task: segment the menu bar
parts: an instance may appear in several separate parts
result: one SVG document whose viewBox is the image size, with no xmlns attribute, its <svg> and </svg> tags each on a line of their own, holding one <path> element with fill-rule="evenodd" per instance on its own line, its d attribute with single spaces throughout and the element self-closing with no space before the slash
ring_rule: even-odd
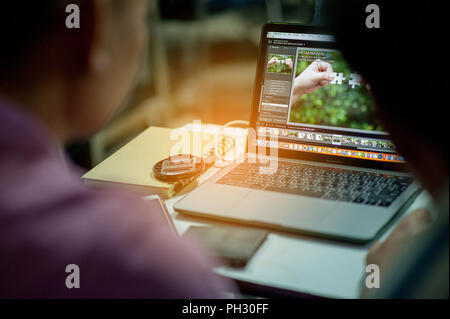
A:
<svg viewBox="0 0 450 319">
<path fill-rule="evenodd" d="M 329 42 L 335 42 L 335 38 L 331 35 L 313 34 L 291 33 L 279 32 L 268 32 L 267 37 L 267 38 L 274 39 L 300 40 L 308 41 Z"/>
</svg>

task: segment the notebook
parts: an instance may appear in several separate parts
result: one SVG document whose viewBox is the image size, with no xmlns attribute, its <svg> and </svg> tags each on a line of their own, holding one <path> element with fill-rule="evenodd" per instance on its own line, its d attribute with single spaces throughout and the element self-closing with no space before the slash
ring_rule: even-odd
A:
<svg viewBox="0 0 450 319">
<path fill-rule="evenodd" d="M 143 132 L 108 158 L 88 172 L 83 177 L 87 185 L 94 186 L 102 186 L 115 187 L 136 192 L 142 195 L 158 195 L 164 199 L 172 197 L 189 184 L 194 182 L 195 178 L 188 179 L 179 181 L 175 183 L 168 183 L 157 180 L 153 174 L 153 166 L 158 162 L 166 158 L 171 155 L 182 154 L 189 154 L 199 155 L 204 151 L 214 146 L 214 135 L 210 133 L 189 131 L 182 129 L 174 130 L 166 128 L 156 127 L 150 127 Z"/>
</svg>

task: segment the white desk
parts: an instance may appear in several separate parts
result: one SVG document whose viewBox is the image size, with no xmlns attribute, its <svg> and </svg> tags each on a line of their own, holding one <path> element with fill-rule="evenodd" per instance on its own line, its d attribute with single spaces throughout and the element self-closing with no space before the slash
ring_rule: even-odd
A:
<svg viewBox="0 0 450 319">
<path fill-rule="evenodd" d="M 218 273 L 231 278 L 251 283 L 300 292 L 319 296 L 337 298 L 357 298 L 360 293 L 360 289 L 364 272 L 366 255 L 372 243 L 364 245 L 344 243 L 336 241 L 273 231 L 269 235 L 267 239 L 244 269 L 218 268 Z M 173 205 L 184 195 L 181 195 L 166 201 L 166 205 L 173 217 L 177 230 L 181 234 L 193 225 L 218 224 L 218 222 L 197 218 L 193 218 L 178 214 L 173 209 Z M 401 217 L 419 208 L 430 207 L 431 199 L 427 193 L 422 192 L 405 212 L 397 216 L 385 229 L 379 239 L 384 239 L 390 232 Z M 215 173 L 217 169 L 212 169 L 199 179 L 199 184 Z"/>
</svg>

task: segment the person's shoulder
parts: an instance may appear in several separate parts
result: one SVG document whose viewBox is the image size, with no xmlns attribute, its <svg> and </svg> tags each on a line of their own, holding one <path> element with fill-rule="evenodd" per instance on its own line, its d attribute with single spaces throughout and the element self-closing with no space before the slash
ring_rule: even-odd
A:
<svg viewBox="0 0 450 319">
<path fill-rule="evenodd" d="M 74 264 L 79 266 L 83 275 L 83 289 L 78 292 L 70 292 L 58 289 L 45 292 L 53 296 L 71 296 L 88 297 L 137 298 L 194 298 L 221 297 L 222 288 L 230 286 L 213 274 L 211 264 L 193 245 L 174 236 L 159 211 L 155 211 L 146 202 L 135 196 L 112 190 L 98 190 L 75 186 L 64 189 L 58 196 L 53 196 L 33 209 L 29 204 L 20 215 L 2 222 L 8 229 L 2 227 L 1 241 L 9 245 L 0 245 L 0 251 L 11 256 L 10 262 L 21 267 L 3 269 L 12 278 L 20 278 L 24 276 L 32 282 L 38 277 L 29 278 L 31 262 L 27 256 L 39 256 L 39 266 L 33 270 L 47 287 L 53 285 L 55 280 L 62 280 L 59 275 L 56 279 L 51 276 L 55 272 L 64 274 L 65 265 Z"/>
<path fill-rule="evenodd" d="M 222 279 L 213 273 L 214 261 L 205 257 L 195 244 L 173 234 L 165 218 L 159 209 L 154 209 L 144 200 L 133 195 L 110 190 L 112 191 L 91 191 L 91 200 L 96 203 L 101 203 L 101 208 L 98 213 L 104 221 L 108 240 L 104 242 L 105 247 L 114 247 L 112 252 L 114 256 L 120 251 L 123 264 L 125 268 L 134 270 L 133 277 L 144 285 L 140 291 L 145 292 L 143 296 L 157 298 L 216 298 L 223 297 L 224 290 L 232 292 L 236 289 L 228 280 Z M 148 289 L 148 283 L 152 283 L 152 289 Z"/>
<path fill-rule="evenodd" d="M 201 253 L 194 244 L 174 235 L 161 211 L 151 206 L 145 201 L 135 196 L 112 190 L 106 191 L 90 190 L 84 199 L 85 203 L 77 214 L 85 215 L 77 220 L 83 227 L 83 240 L 89 239 L 86 248 L 90 251 L 99 251 L 103 257 L 102 264 L 106 262 L 112 269 L 117 269 L 114 275 L 120 284 L 122 291 L 117 297 L 156 298 L 216 298 L 223 297 L 223 290 L 234 291 L 234 286 L 226 280 L 222 279 L 213 273 L 213 263 Z M 74 237 L 79 235 L 73 232 Z M 106 273 L 112 274 L 105 269 Z"/>
</svg>

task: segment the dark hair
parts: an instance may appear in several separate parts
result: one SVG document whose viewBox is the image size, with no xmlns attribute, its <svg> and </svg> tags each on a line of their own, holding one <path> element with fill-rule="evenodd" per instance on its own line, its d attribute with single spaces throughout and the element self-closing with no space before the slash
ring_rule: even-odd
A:
<svg viewBox="0 0 450 319">
<path fill-rule="evenodd" d="M 2 47 L 0 51 L 0 81 L 4 78 L 17 67 L 21 65 L 22 61 L 32 55 L 33 48 L 41 42 L 45 35 L 59 30 L 66 31 L 65 26 L 65 22 L 67 15 L 65 9 L 68 4 L 75 4 L 79 5 L 82 12 L 86 6 L 90 5 L 91 0 L 41 0 L 37 1 L 19 0 L 5 0 L 0 2 L 0 36 Z M 127 0 L 112 0 L 118 12 L 123 12 L 124 4 Z M 81 14 L 82 23 L 87 14 Z"/>
<path fill-rule="evenodd" d="M 20 64 L 25 55 L 30 52 L 38 40 L 42 36 L 51 30 L 64 16 L 65 0 L 59 0 L 23 1 L 19 0 L 13 1 L 0 1 L 0 38 L 2 42 L 2 48 L 0 51 L 0 76 Z"/>
<path fill-rule="evenodd" d="M 348 60 L 363 76 L 370 84 L 378 101 L 378 106 L 385 116 L 408 127 L 416 136 L 424 139 L 438 151 L 448 163 L 448 117 L 447 113 L 449 88 L 448 33 L 448 1 L 428 1 L 417 4 L 413 1 L 388 0 L 382 1 L 372 0 L 368 1 L 348 0 L 343 1 L 329 0 L 328 14 L 332 29 L 335 31 L 341 49 Z M 366 19 L 370 13 L 365 13 L 368 4 L 377 4 L 380 10 L 380 28 L 367 28 Z"/>
</svg>

